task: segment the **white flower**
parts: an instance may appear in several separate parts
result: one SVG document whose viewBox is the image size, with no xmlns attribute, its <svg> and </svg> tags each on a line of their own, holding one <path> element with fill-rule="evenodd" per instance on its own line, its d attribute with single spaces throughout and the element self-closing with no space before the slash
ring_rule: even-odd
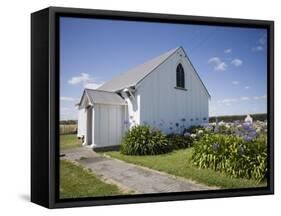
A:
<svg viewBox="0 0 281 216">
<path fill-rule="evenodd" d="M 193 138 L 196 138 L 196 134 L 191 134 L 192 139 Z"/>
<path fill-rule="evenodd" d="M 226 128 L 230 128 L 230 125 L 229 124 L 225 124 L 225 125 Z"/>
</svg>

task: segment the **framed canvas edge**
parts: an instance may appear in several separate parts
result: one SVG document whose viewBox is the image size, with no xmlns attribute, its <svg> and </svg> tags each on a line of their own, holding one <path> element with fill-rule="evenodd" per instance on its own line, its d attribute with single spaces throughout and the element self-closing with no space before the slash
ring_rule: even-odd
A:
<svg viewBox="0 0 281 216">
<path fill-rule="evenodd" d="M 267 195 L 274 194 L 274 21 L 254 20 L 245 19 L 225 18 L 195 16 L 162 14 L 134 12 L 87 9 L 53 7 L 49 7 L 49 39 L 49 92 L 50 96 L 49 101 L 49 137 L 50 141 L 49 146 L 49 208 L 77 207 L 86 206 L 124 204 L 171 201 L 216 198 L 237 197 L 259 195 Z M 56 185 L 56 180 L 58 174 L 57 170 L 59 161 L 57 155 L 59 148 L 57 144 L 58 139 L 57 127 L 58 117 L 57 108 L 59 104 L 57 104 L 59 96 L 57 89 L 58 85 L 57 75 L 56 73 L 59 59 L 57 43 L 58 38 L 56 33 L 58 29 L 56 25 L 56 17 L 61 14 L 68 14 L 72 16 L 78 15 L 123 18 L 158 20 L 163 22 L 167 20 L 176 21 L 202 22 L 202 24 L 206 23 L 216 25 L 222 24 L 233 25 L 245 25 L 267 27 L 269 35 L 268 46 L 268 89 L 267 93 L 268 99 L 268 116 L 270 121 L 269 128 L 269 146 L 268 151 L 270 156 L 268 159 L 270 169 L 269 172 L 268 186 L 263 188 L 254 188 L 244 189 L 203 191 L 192 193 L 185 192 L 181 193 L 158 194 L 156 195 L 146 194 L 138 196 L 122 197 L 105 197 L 102 199 L 63 201 L 59 201 L 56 196 L 58 185 Z"/>
</svg>

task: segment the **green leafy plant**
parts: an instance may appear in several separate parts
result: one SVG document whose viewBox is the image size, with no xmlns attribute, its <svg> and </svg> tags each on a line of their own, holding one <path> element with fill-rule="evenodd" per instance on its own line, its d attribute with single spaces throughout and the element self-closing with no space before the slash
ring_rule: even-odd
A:
<svg viewBox="0 0 281 216">
<path fill-rule="evenodd" d="M 140 126 L 135 126 L 128 130 L 123 139 L 122 142 L 120 149 L 122 154 L 129 155 L 154 155 L 166 153 L 172 151 L 172 146 L 168 141 L 167 137 L 159 130 L 153 129 L 148 126 L 142 125 L 138 125 Z"/>
<path fill-rule="evenodd" d="M 204 130 L 204 127 L 200 125 L 193 125 L 195 126 L 190 126 L 190 127 L 185 129 L 184 132 L 184 133 L 187 132 L 195 134 L 196 133 L 200 130 Z"/>
<path fill-rule="evenodd" d="M 195 142 L 194 147 L 192 158 L 193 164 L 201 168 L 210 168 L 219 171 L 227 173 L 234 177 L 253 178 L 260 182 L 266 178 L 267 170 L 267 141 L 266 136 L 260 136 L 250 141 L 246 141 L 242 138 L 234 135 L 210 134 L 205 134 L 201 139 Z"/>
<path fill-rule="evenodd" d="M 186 136 L 181 134 L 171 134 L 167 135 L 168 140 L 170 144 L 171 144 L 174 149 L 180 149 L 187 148 L 192 146 L 193 140 L 191 136 L 190 135 Z"/>
</svg>

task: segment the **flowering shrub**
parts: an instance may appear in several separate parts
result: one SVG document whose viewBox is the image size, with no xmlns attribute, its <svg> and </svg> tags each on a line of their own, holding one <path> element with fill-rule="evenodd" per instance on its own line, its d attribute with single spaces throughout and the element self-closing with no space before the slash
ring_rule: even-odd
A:
<svg viewBox="0 0 281 216">
<path fill-rule="evenodd" d="M 258 181 L 262 181 L 266 178 L 267 168 L 267 139 L 265 135 L 256 136 L 249 140 L 245 139 L 241 136 L 231 135 L 216 134 L 206 133 L 200 140 L 195 142 L 194 147 L 192 158 L 193 164 L 201 168 L 210 168 L 219 171 L 224 172 L 234 177 L 252 178 Z"/>
<path fill-rule="evenodd" d="M 138 125 L 140 126 L 134 126 L 129 130 L 128 130 L 123 139 L 120 148 L 122 154 L 131 155 L 154 155 L 166 153 L 172 151 L 172 146 L 168 141 L 167 137 L 159 130 L 153 129 L 148 126 L 142 125 Z"/>
</svg>

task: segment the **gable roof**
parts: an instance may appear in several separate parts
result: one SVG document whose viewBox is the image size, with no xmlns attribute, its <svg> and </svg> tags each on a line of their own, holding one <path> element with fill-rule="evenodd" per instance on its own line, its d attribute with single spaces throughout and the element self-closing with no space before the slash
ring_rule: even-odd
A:
<svg viewBox="0 0 281 216">
<path fill-rule="evenodd" d="M 115 92 L 111 92 L 99 90 L 85 89 L 83 93 L 83 95 L 79 103 L 80 106 L 84 96 L 86 96 L 92 105 L 93 104 L 102 104 L 121 105 L 126 105 L 125 100 Z"/>
<path fill-rule="evenodd" d="M 128 87 L 134 86 L 146 76 L 150 73 L 166 60 L 169 57 L 181 47 L 177 47 L 177 48 L 170 50 L 167 52 L 161 55 L 131 69 L 125 73 L 122 74 L 115 77 L 111 80 L 105 83 L 100 87 L 97 89 L 108 91 L 115 92 Z"/>
<path fill-rule="evenodd" d="M 185 51 L 182 47 L 177 47 L 177 48 L 170 50 L 167 52 L 155 58 L 133 68 L 125 73 L 122 74 L 115 77 L 111 80 L 105 83 L 97 89 L 100 90 L 112 92 L 115 92 L 129 87 L 134 86 L 138 83 L 165 61 L 173 54 L 177 51 L 177 50 L 182 49 L 185 55 L 187 60 L 190 64 L 199 80 L 204 88 L 208 96 L 211 97 L 207 89 L 199 75 L 187 55 Z"/>
</svg>

